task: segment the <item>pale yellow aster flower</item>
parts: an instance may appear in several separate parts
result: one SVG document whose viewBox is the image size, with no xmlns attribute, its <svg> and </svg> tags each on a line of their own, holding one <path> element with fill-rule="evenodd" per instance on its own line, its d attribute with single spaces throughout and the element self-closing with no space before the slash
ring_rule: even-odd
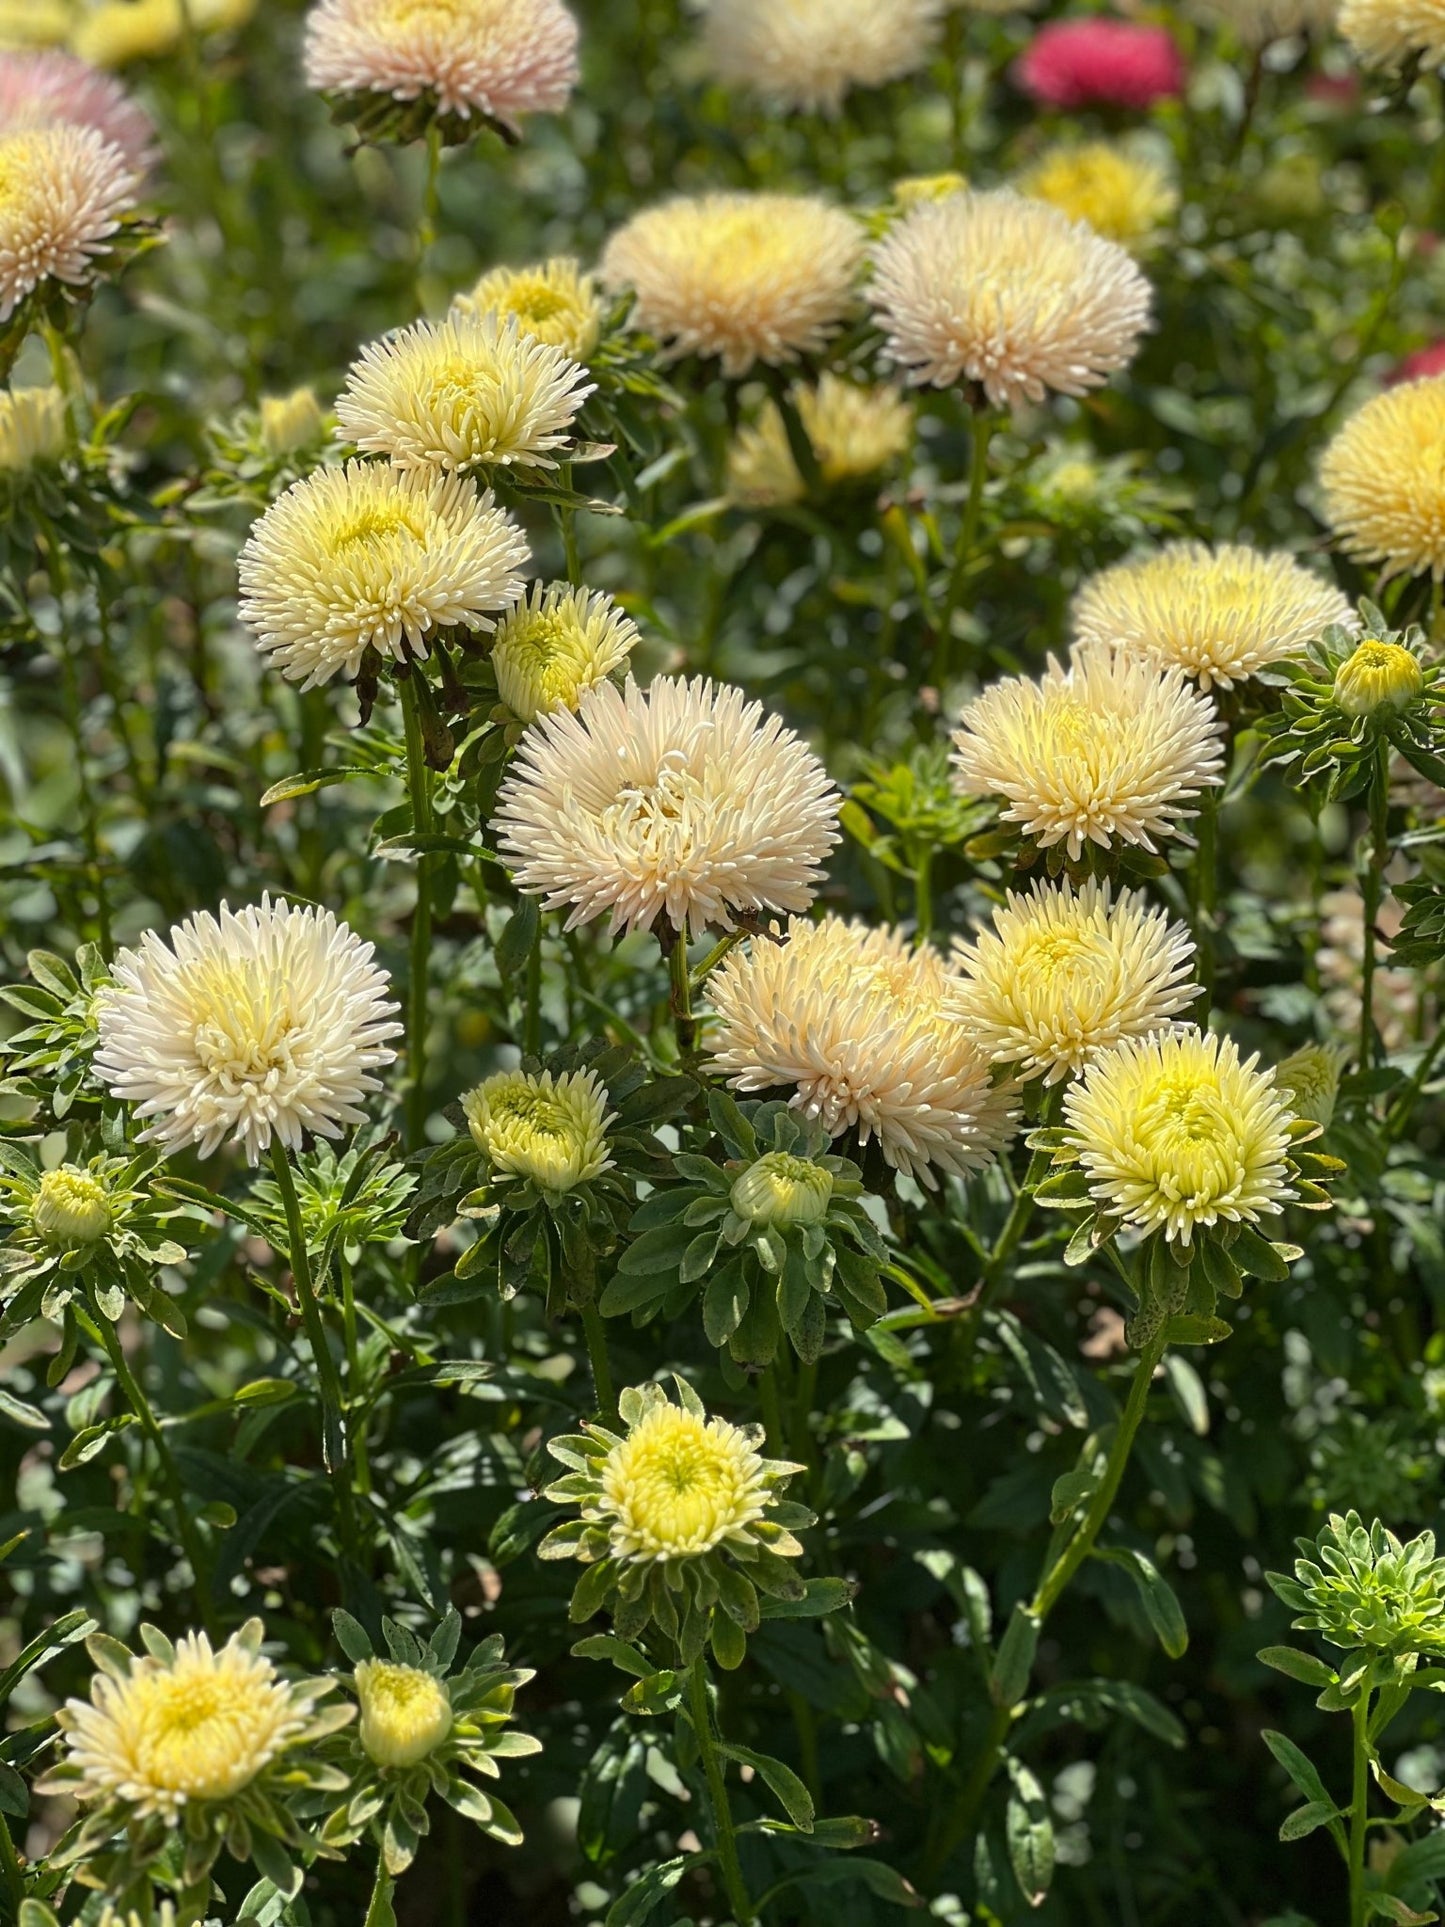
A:
<svg viewBox="0 0 1445 1927">
<path fill-rule="evenodd" d="M 931 946 L 912 947 L 899 932 L 850 924 L 832 915 L 815 924 L 794 918 L 786 945 L 756 940 L 744 951 L 733 951 L 709 981 L 708 994 L 719 1020 L 706 1034 L 716 1070 L 737 1089 L 753 1092 L 793 1086 L 792 1106 L 819 1120 L 833 1137 L 855 1128 L 863 1144 L 876 1137 L 886 1162 L 931 1187 L 938 1171 L 962 1177 L 990 1162 L 1010 1136 L 1018 1112 L 1012 1089 L 993 1084 L 989 1055 L 966 1026 L 951 1020 L 946 1009 L 956 985 Z"/>
<path fill-rule="evenodd" d="M 340 468 L 321 468 L 288 489 L 255 524 L 239 556 L 240 618 L 285 677 L 311 689 L 340 673 L 355 676 L 368 648 L 399 661 L 426 656 L 430 632 L 455 627 L 490 631 L 494 616 L 519 597 L 530 556 L 520 528 L 466 477 L 422 470 L 404 474 L 385 464 L 353 461 Z"/>
<path fill-rule="evenodd" d="M 1445 66 L 1445 0 L 1343 0 L 1338 17 L 1339 31 L 1358 56 L 1367 63 L 1387 67 L 1399 67 L 1417 53 L 1426 67 Z"/>
<path fill-rule="evenodd" d="M 755 1545 L 754 1526 L 765 1517 L 773 1501 L 777 1470 L 760 1456 L 760 1428 L 740 1428 L 719 1417 L 708 1418 L 670 1403 L 659 1387 L 646 1387 L 642 1413 L 599 1465 L 596 1494 L 581 1504 L 582 1518 L 607 1526 L 612 1557 L 633 1563 L 698 1558 L 723 1545 Z M 797 1557 L 803 1548 L 793 1539 L 786 1544 L 768 1540 L 772 1552 Z"/>
<path fill-rule="evenodd" d="M 456 298 L 453 308 L 466 312 L 514 317 L 524 333 L 565 352 L 574 361 L 585 362 L 599 342 L 604 304 L 593 275 L 583 272 L 573 257 L 554 257 L 532 266 L 518 268 L 498 267 L 483 275 L 469 292 Z"/>
<path fill-rule="evenodd" d="M 47 280 L 83 287 L 99 272 L 110 241 L 122 219 L 135 205 L 139 183 L 121 150 L 94 128 L 60 124 L 0 131 L 0 321 L 7 321 L 21 302 Z"/>
<path fill-rule="evenodd" d="M 913 407 L 896 390 L 885 386 L 860 386 L 825 371 L 816 386 L 796 384 L 791 397 L 805 433 L 815 453 L 822 481 L 831 487 L 861 480 L 887 467 L 907 450 L 913 437 Z M 744 505 L 781 506 L 803 500 L 807 490 L 792 451 L 781 411 L 772 399 L 767 400 L 754 423 L 737 431 L 728 454 L 728 492 L 733 500 Z"/>
<path fill-rule="evenodd" d="M 455 310 L 438 324 L 425 321 L 368 345 L 351 368 L 336 407 L 338 435 L 370 453 L 382 454 L 400 469 L 434 468 L 461 473 L 478 466 L 555 467 L 554 452 L 567 446 L 574 417 L 592 388 L 584 369 L 561 350 L 522 331 L 515 318 Z"/>
<path fill-rule="evenodd" d="M 69 41 L 73 52 L 96 67 L 119 67 L 139 59 L 164 57 L 183 46 L 187 27 L 200 34 L 233 31 L 245 25 L 255 11 L 256 0 L 101 0 L 100 4 L 81 9 Z"/>
<path fill-rule="evenodd" d="M 998 680 L 964 708 L 955 737 L 955 782 L 963 795 L 1001 797 L 1004 821 L 1015 823 L 1043 849 L 1062 843 L 1075 861 L 1089 842 L 1105 848 L 1116 839 L 1154 852 L 1157 839 L 1174 835 L 1195 812 L 1188 806 L 1201 790 L 1223 782 L 1221 725 L 1210 699 L 1193 689 L 1179 669 L 1164 670 L 1129 653 L 1095 645 L 1078 649 L 1066 670 L 1051 656 L 1042 677 Z"/>
<path fill-rule="evenodd" d="M 67 398 L 58 387 L 48 386 L 0 391 L 0 472 L 21 473 L 55 462 L 65 451 L 70 440 Z"/>
<path fill-rule="evenodd" d="M 1103 1211 L 1146 1233 L 1162 1229 L 1168 1240 L 1189 1247 L 1197 1231 L 1223 1222 L 1255 1224 L 1295 1198 L 1289 1182 L 1290 1111 L 1270 1072 L 1257 1069 L 1257 1056 L 1242 1061 L 1232 1040 L 1190 1030 L 1144 1039 L 1127 1039 L 1091 1064 L 1063 1099 L 1069 1151 L 1089 1180 L 1090 1194 Z"/>
<path fill-rule="evenodd" d="M 942 387 L 967 382 L 979 384 L 993 406 L 1008 407 L 1055 392 L 1081 396 L 1131 360 L 1151 313 L 1150 286 L 1126 251 L 1046 204 L 1004 189 L 953 195 L 913 207 L 877 245 L 868 297 L 891 358 L 912 382 Z"/>
<path fill-rule="evenodd" d="M 112 1225 L 112 1207 L 106 1187 L 84 1168 L 68 1164 L 44 1172 L 30 1207 L 31 1227 L 41 1239 L 55 1248 L 76 1249 L 98 1242 Z"/>
<path fill-rule="evenodd" d="M 1024 896 L 1008 891 L 1005 904 L 994 911 L 993 928 L 980 930 L 972 942 L 957 941 L 952 962 L 959 978 L 947 1006 L 997 1064 L 1016 1064 L 1022 1077 L 1042 1076 L 1048 1085 L 1074 1074 L 1125 1038 L 1176 1029 L 1174 1019 L 1194 1001 L 1198 991 L 1190 976 L 1194 946 L 1185 924 L 1174 923 L 1139 892 L 1125 889 L 1115 899 L 1109 885 L 1089 878 L 1077 892 L 1067 883 L 1037 883 Z"/>
<path fill-rule="evenodd" d="M 325 433 L 325 416 L 312 387 L 303 386 L 284 396 L 266 396 L 261 399 L 259 411 L 262 441 L 268 455 L 279 457 L 319 442 Z"/>
<path fill-rule="evenodd" d="M 1348 598 L 1290 556 L 1231 544 L 1213 550 L 1201 542 L 1178 540 L 1151 554 L 1117 563 L 1084 583 L 1071 611 L 1079 643 L 1115 643 L 1162 666 L 1181 668 L 1206 691 L 1215 685 L 1228 688 L 1275 662 L 1298 656 L 1331 625 L 1358 626 Z"/>
<path fill-rule="evenodd" d="M 1020 192 L 1054 207 L 1070 219 L 1085 221 L 1096 233 L 1135 252 L 1156 241 L 1177 210 L 1179 195 L 1163 166 L 1153 158 L 1118 144 L 1101 141 L 1074 146 L 1062 145 L 1047 149 L 1017 181 Z"/>
<path fill-rule="evenodd" d="M 599 269 L 609 288 L 635 290 L 634 324 L 658 337 L 668 356 L 717 356 L 726 375 L 742 376 L 758 361 L 777 366 L 821 350 L 849 314 L 864 250 L 864 232 L 851 215 L 817 196 L 737 191 L 679 197 L 640 212 L 609 239 Z"/>
<path fill-rule="evenodd" d="M 503 1071 L 488 1078 L 463 1096 L 462 1105 L 472 1137 L 493 1169 L 534 1183 L 553 1195 L 568 1192 L 612 1167 L 606 1132 L 614 1117 L 608 1111 L 608 1094 L 593 1070 L 566 1073 Z"/>
<path fill-rule="evenodd" d="M 785 108 L 837 114 L 849 89 L 878 87 L 916 71 L 927 62 L 937 42 L 943 0 L 766 0 L 707 0 L 702 50 L 710 72 L 723 83 L 751 89 Z"/>
<path fill-rule="evenodd" d="M 1294 1115 L 1328 1127 L 1333 1118 L 1342 1071 L 1348 1054 L 1341 1045 L 1306 1044 L 1282 1061 L 1276 1068 L 1275 1083 Z"/>
<path fill-rule="evenodd" d="M 364 1102 L 382 1086 L 374 1073 L 395 1060 L 390 1040 L 401 1033 L 387 975 L 374 963 L 374 945 L 362 941 L 330 912 L 263 899 L 259 906 L 196 915 L 171 928 L 168 944 L 147 930 L 136 949 L 121 950 L 112 967 L 113 983 L 97 998 L 98 1045 L 93 1064 L 97 1081 L 150 1122 L 139 1138 L 171 1153 L 193 1144 L 205 1158 L 229 1139 L 255 1164 L 275 1138 L 294 1152 L 308 1132 L 332 1139 L 365 1119 Z"/>
<path fill-rule="evenodd" d="M 1405 708 L 1424 689 L 1424 673 L 1419 659 L 1403 645 L 1376 637 L 1366 637 L 1340 666 L 1335 675 L 1332 693 L 1333 701 L 1347 715 L 1360 716 Z"/>
<path fill-rule="evenodd" d="M 454 1724 L 450 1699 L 442 1682 L 421 1668 L 372 1658 L 356 1666 L 354 1680 L 360 1709 L 359 1736 L 363 1750 L 374 1763 L 384 1768 L 408 1767 L 427 1757 L 448 1738 Z"/>
<path fill-rule="evenodd" d="M 58 46 L 66 40 L 72 30 L 73 10 L 67 0 L 0 0 L 0 46 L 22 49 Z"/>
<path fill-rule="evenodd" d="M 730 1208 L 749 1224 L 784 1226 L 818 1224 L 826 1220 L 835 1185 L 833 1174 L 814 1160 L 775 1150 L 755 1159 L 734 1181 L 729 1196 Z"/>
<path fill-rule="evenodd" d="M 732 929 L 740 914 L 801 911 L 812 902 L 828 851 L 836 844 L 840 796 L 807 744 L 738 689 L 708 681 L 661 678 L 644 693 L 630 678 L 624 691 L 605 681 L 584 694 L 577 712 L 563 710 L 539 718 L 524 735 L 494 811 L 499 849 L 522 891 L 543 896 L 547 910 L 570 904 L 568 928 L 608 914 L 611 930 L 650 928 L 663 916 L 674 930 Z"/>
<path fill-rule="evenodd" d="M 487 116 L 516 133 L 523 114 L 563 110 L 578 79 L 578 22 L 559 0 L 320 0 L 307 17 L 304 56 L 306 84 L 315 89 L 344 95 L 373 92 L 407 102 L 429 93 L 442 113 L 465 117 Z"/>
<path fill-rule="evenodd" d="M 120 150 L 132 172 L 141 177 L 155 157 L 154 130 L 147 114 L 119 82 L 58 47 L 44 50 L 0 55 L 0 127 L 12 129 L 66 124 L 93 128 L 103 139 Z"/>
<path fill-rule="evenodd" d="M 1445 374 L 1400 384 L 1372 398 L 1347 419 L 1327 446 L 1319 467 L 1327 520 L 1342 549 L 1359 562 L 1385 564 L 1389 574 L 1430 573 L 1437 581 L 1445 577 Z"/>
<path fill-rule="evenodd" d="M 500 699 L 524 723 L 561 708 L 576 709 L 584 692 L 625 666 L 640 637 L 636 624 L 605 594 L 558 582 L 545 589 L 535 583 L 527 599 L 515 605 L 498 623 L 493 639 L 491 657 Z"/>
</svg>

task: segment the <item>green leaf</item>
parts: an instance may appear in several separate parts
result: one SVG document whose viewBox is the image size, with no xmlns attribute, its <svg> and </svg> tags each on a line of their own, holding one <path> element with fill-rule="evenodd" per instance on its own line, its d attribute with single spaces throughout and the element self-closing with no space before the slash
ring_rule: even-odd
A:
<svg viewBox="0 0 1445 1927">
<path fill-rule="evenodd" d="M 1435 1911 L 1416 1911 L 1398 1896 L 1388 1892 L 1375 1890 L 1366 1892 L 1364 1899 L 1366 1917 L 1382 1917 L 1400 1927 L 1424 1927 L 1440 1918 Z"/>
<path fill-rule="evenodd" d="M 1265 1729 L 1261 1736 L 1274 1758 L 1283 1768 L 1295 1786 L 1310 1804 L 1334 1807 L 1323 1781 L 1313 1764 L 1295 1742 L 1277 1730 Z M 1327 1823 L 1341 1853 L 1345 1852 L 1345 1837 L 1343 1827 L 1336 1821 Z"/>
<path fill-rule="evenodd" d="M 760 1776 L 782 1805 L 790 1821 L 804 1833 L 812 1832 L 815 1816 L 813 1801 L 803 1781 L 785 1764 L 772 1757 L 735 1744 L 719 1742 L 717 1750 L 725 1757 L 749 1766 Z"/>
<path fill-rule="evenodd" d="M 1272 1646 L 1260 1650 L 1257 1657 L 1262 1663 L 1304 1684 L 1322 1688 L 1334 1685 L 1337 1675 L 1325 1662 L 1310 1654 L 1285 1646 Z"/>
<path fill-rule="evenodd" d="M 1176 1595 L 1148 1556 L 1131 1548 L 1095 1549 L 1095 1555 L 1123 1567 L 1135 1581 L 1147 1619 L 1166 1653 L 1173 1658 L 1181 1658 L 1188 1646 L 1188 1629 Z"/>
<path fill-rule="evenodd" d="M 1279 1838 L 1283 1843 L 1300 1839 L 1340 1817 L 1339 1809 L 1327 1801 L 1311 1801 L 1296 1809 L 1286 1817 L 1279 1830 Z"/>
<path fill-rule="evenodd" d="M 85 1428 L 76 1433 L 58 1461 L 58 1469 L 63 1472 L 88 1463 L 101 1451 L 113 1435 L 137 1423 L 135 1415 L 129 1412 L 116 1414 L 102 1422 Z"/>
<path fill-rule="evenodd" d="M 806 1891 L 853 1883 L 864 1886 L 871 1895 L 889 1905 L 912 1909 L 926 1906 L 926 1901 L 905 1879 L 886 1863 L 859 1856 L 841 1860 L 827 1861 L 790 1876 L 783 1885 Z"/>
<path fill-rule="evenodd" d="M 334 1608 L 332 1614 L 333 1633 L 343 1653 L 356 1666 L 375 1657 L 372 1642 L 359 1621 L 343 1608 Z"/>
<path fill-rule="evenodd" d="M 711 1854 L 690 1854 L 673 1858 L 651 1869 L 629 1888 L 610 1909 L 605 1918 L 605 1927 L 635 1927 L 649 1917 L 666 1895 L 676 1888 L 689 1868 L 712 1859 Z"/>
<path fill-rule="evenodd" d="M 359 778 L 376 778 L 379 772 L 365 765 L 356 764 L 335 766 L 323 769 L 299 772 L 272 785 L 261 795 L 259 807 L 265 809 L 277 804 L 310 795 L 324 788 Z"/>
<path fill-rule="evenodd" d="M 613 1635 L 593 1635 L 576 1642 L 570 1649 L 572 1656 L 609 1661 L 621 1670 L 639 1679 L 646 1679 L 654 1675 L 654 1668 L 637 1648 Z"/>
<path fill-rule="evenodd" d="M 51 1429 L 49 1421 L 39 1409 L 18 1398 L 6 1388 L 0 1386 L 0 1415 L 31 1431 L 47 1431 Z"/>
<path fill-rule="evenodd" d="M 1047 1896 L 1055 1866 L 1055 1839 L 1047 1801 L 1038 1780 L 1020 1761 L 1008 1761 L 1011 1788 L 1005 1814 L 1005 1833 L 1010 1861 L 1022 1895 L 1029 1906 L 1038 1907 Z"/>
<path fill-rule="evenodd" d="M 1011 1707 L 1019 1703 L 1025 1695 L 1040 1635 L 1041 1621 L 1022 1602 L 1015 1606 L 997 1651 L 989 1682 L 990 1697 L 1001 1707 Z"/>
<path fill-rule="evenodd" d="M 838 1610 L 850 1603 L 859 1590 L 856 1582 L 840 1578 L 821 1577 L 806 1580 L 801 1595 L 794 1597 L 764 1596 L 760 1601 L 760 1617 L 765 1620 L 819 1618 Z"/>
</svg>

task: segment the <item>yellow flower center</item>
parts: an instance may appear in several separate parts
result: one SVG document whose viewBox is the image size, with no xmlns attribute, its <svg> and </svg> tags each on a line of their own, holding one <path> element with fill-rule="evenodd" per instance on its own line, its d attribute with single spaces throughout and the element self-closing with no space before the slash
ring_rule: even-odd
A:
<svg viewBox="0 0 1445 1927">
<path fill-rule="evenodd" d="M 1018 975 L 1038 981 L 1052 982 L 1061 975 L 1069 977 L 1077 975 L 1087 963 L 1095 947 L 1083 931 L 1054 927 L 1033 931 L 1019 948 L 1016 960 Z"/>
<path fill-rule="evenodd" d="M 111 1208 L 105 1188 L 89 1174 L 73 1166 L 63 1166 L 44 1174 L 31 1206 L 31 1223 L 36 1233 L 47 1242 L 58 1247 L 71 1248 L 94 1243 L 104 1236 L 111 1223 Z"/>
<path fill-rule="evenodd" d="M 809 1159 L 776 1152 L 763 1155 L 738 1177 L 731 1190 L 730 1202 L 737 1215 L 757 1225 L 819 1224 L 826 1216 L 835 1184 L 831 1173 Z"/>
<path fill-rule="evenodd" d="M 1223 1195 L 1236 1188 L 1242 1177 L 1241 1147 L 1237 1127 L 1216 1084 L 1199 1082 L 1186 1075 L 1164 1079 L 1141 1103 L 1136 1125 L 1138 1135 L 1148 1148 L 1159 1188 L 1170 1198 L 1206 1199 Z"/>
<path fill-rule="evenodd" d="M 579 695 L 581 674 L 588 665 L 577 626 L 554 611 L 542 610 L 513 625 L 509 633 L 509 647 L 514 653 L 515 670 L 537 693 L 533 706 L 539 711 L 560 706 L 575 707 Z"/>
<path fill-rule="evenodd" d="M 421 543 L 425 539 L 426 530 L 421 518 L 398 505 L 388 505 L 359 509 L 338 523 L 330 538 L 330 551 L 337 556 L 360 545 L 374 545 L 402 533 Z"/>
<path fill-rule="evenodd" d="M 127 1697 L 129 1753 L 137 1783 L 191 1801 L 229 1798 L 249 1784 L 273 1755 L 286 1723 L 287 1694 L 271 1680 L 269 1665 L 263 1673 L 160 1671 L 133 1676 Z"/>
<path fill-rule="evenodd" d="M 519 283 L 502 304 L 504 311 L 515 314 L 523 320 L 534 323 L 546 322 L 575 307 L 563 294 L 543 281 L 538 280 Z"/>
<path fill-rule="evenodd" d="M 361 1711 L 359 1734 L 364 1750 L 375 1763 L 384 1767 L 408 1767 L 434 1751 L 450 1734 L 454 1720 L 448 1695 L 439 1681 L 421 1669 L 382 1661 L 367 1661 L 356 1668 L 355 1679 Z"/>
<path fill-rule="evenodd" d="M 474 1141 L 497 1169 L 528 1179 L 550 1192 L 566 1192 L 605 1168 L 606 1140 L 604 1132 L 605 1093 L 584 1074 L 537 1080 L 520 1073 L 499 1073 L 467 1094 L 462 1103 Z"/>
<path fill-rule="evenodd" d="M 1385 708 L 1402 709 L 1422 691 L 1424 681 L 1422 668 L 1412 653 L 1401 645 L 1368 637 L 1337 670 L 1333 694 L 1336 705 L 1347 714 L 1358 717 Z"/>
<path fill-rule="evenodd" d="M 653 1558 L 701 1556 L 762 1512 L 762 1494 L 755 1481 L 756 1458 L 744 1435 L 722 1421 L 707 1421 L 670 1404 L 656 1405 L 610 1454 L 603 1471 L 604 1488 L 633 1549 Z"/>
<path fill-rule="evenodd" d="M 227 1087 L 231 1082 L 253 1084 L 272 1074 L 292 1069 L 293 1040 L 302 1028 L 296 1020 L 290 987 L 277 974 L 254 963 L 220 963 L 201 970 L 192 989 L 192 1006 L 196 1016 L 194 1047 L 198 1063 Z"/>
</svg>

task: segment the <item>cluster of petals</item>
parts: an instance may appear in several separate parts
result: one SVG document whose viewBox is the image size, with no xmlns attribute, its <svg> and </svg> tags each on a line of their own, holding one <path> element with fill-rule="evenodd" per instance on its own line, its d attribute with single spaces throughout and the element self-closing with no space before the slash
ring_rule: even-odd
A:
<svg viewBox="0 0 1445 1927">
<path fill-rule="evenodd" d="M 1179 45 L 1165 27 L 1091 16 L 1050 21 L 1035 34 L 1014 68 L 1015 82 L 1040 105 L 1067 111 L 1092 106 L 1106 106 L 1141 110 L 1182 93 L 1187 73 Z"/>
<path fill-rule="evenodd" d="M 156 156 L 153 125 L 142 107 L 118 81 L 58 47 L 28 51 L 0 52 L 0 130 L 70 126 L 92 129 L 107 144 L 117 150 L 132 174 L 141 178 Z"/>
</svg>

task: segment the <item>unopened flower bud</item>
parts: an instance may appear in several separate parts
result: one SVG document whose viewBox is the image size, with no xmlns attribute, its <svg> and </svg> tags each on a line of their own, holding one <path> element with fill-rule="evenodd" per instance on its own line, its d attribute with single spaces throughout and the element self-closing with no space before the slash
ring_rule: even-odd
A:
<svg viewBox="0 0 1445 1927">
<path fill-rule="evenodd" d="M 36 1233 L 49 1244 L 65 1249 L 93 1244 L 104 1236 L 111 1223 L 111 1208 L 105 1188 L 92 1176 L 75 1166 L 65 1165 L 44 1174 L 31 1206 L 31 1222 Z"/>
<path fill-rule="evenodd" d="M 416 1667 L 372 1659 L 356 1667 L 355 1682 L 360 1705 L 359 1735 L 365 1752 L 374 1763 L 385 1768 L 412 1766 L 434 1751 L 452 1731 L 453 1713 L 445 1688 L 434 1676 Z"/>
<path fill-rule="evenodd" d="M 1383 710 L 1402 710 L 1422 691 L 1424 679 L 1420 663 L 1411 652 L 1400 644 L 1368 636 L 1340 667 L 1335 676 L 1333 698 L 1337 706 L 1349 716 L 1364 716 Z"/>
<path fill-rule="evenodd" d="M 829 1171 L 810 1160 L 778 1151 L 761 1156 L 738 1177 L 731 1190 L 731 1206 L 738 1216 L 758 1226 L 780 1226 L 820 1223 L 826 1216 L 835 1184 Z"/>
</svg>

